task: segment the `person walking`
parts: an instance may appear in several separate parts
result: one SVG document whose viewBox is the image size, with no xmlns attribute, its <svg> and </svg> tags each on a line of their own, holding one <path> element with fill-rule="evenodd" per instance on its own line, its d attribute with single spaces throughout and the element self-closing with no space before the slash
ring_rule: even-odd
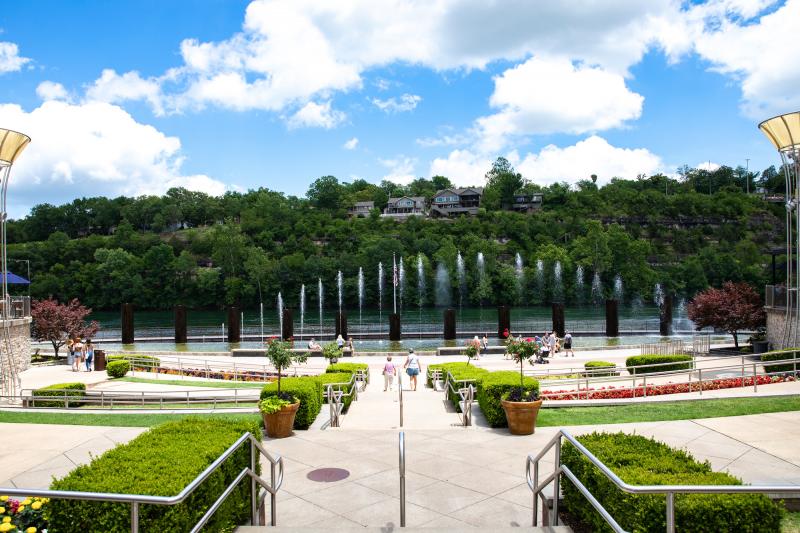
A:
<svg viewBox="0 0 800 533">
<path fill-rule="evenodd" d="M 85 359 L 86 371 L 88 372 L 92 370 L 92 366 L 94 358 L 94 346 L 91 339 L 87 339 L 84 349 L 86 354 Z"/>
<path fill-rule="evenodd" d="M 412 391 L 416 391 L 417 385 L 417 377 L 420 373 L 420 364 L 419 359 L 417 355 L 412 348 L 410 349 L 405 362 L 404 367 L 406 371 L 410 378 L 410 382 L 412 386 Z"/>
<path fill-rule="evenodd" d="M 542 349 L 541 353 L 543 358 L 547 358 L 550 357 L 550 344 L 549 333 L 545 332 L 541 339 L 542 345 Z"/>
<path fill-rule="evenodd" d="M 345 341 L 342 335 L 340 333 L 337 337 L 336 342 L 339 349 L 340 350 L 342 350 L 345 344 Z"/>
<path fill-rule="evenodd" d="M 73 368 L 75 372 L 80 371 L 82 362 L 84 364 L 85 356 L 84 347 L 80 339 L 76 337 L 73 344 L 74 356 L 74 364 Z"/>
<path fill-rule="evenodd" d="M 388 355 L 383 369 L 384 381 L 384 392 L 392 390 L 393 383 L 395 375 L 397 374 L 395 365 L 391 362 L 392 360 L 392 356 Z"/>
<path fill-rule="evenodd" d="M 573 338 L 570 332 L 565 332 L 564 343 L 565 357 L 570 356 L 575 357 L 574 350 L 573 352 L 572 346 Z"/>
<path fill-rule="evenodd" d="M 74 349 L 75 341 L 74 339 L 70 337 L 67 342 L 67 347 L 68 351 L 67 358 L 67 362 L 74 373 L 75 370 L 75 353 Z"/>
<path fill-rule="evenodd" d="M 349 356 L 353 357 L 355 354 L 354 342 L 352 337 L 348 337 L 347 343 L 346 344 L 346 348 L 349 352 Z"/>
<path fill-rule="evenodd" d="M 555 331 L 554 331 L 550 333 L 550 334 L 548 342 L 549 344 L 549 352 L 551 355 L 551 357 L 555 357 L 556 351 L 557 340 L 557 336 Z"/>
</svg>

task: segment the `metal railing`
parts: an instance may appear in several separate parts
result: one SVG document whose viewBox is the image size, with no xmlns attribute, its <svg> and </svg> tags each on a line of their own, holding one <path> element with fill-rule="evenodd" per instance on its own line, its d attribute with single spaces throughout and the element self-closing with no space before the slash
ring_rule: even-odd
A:
<svg viewBox="0 0 800 533">
<path fill-rule="evenodd" d="M 131 504 L 131 521 L 130 532 L 139 533 L 139 506 L 143 504 L 172 506 L 183 502 L 207 479 L 240 448 L 246 443 L 250 443 L 250 466 L 242 469 L 237 476 L 225 489 L 191 530 L 192 533 L 200 532 L 219 508 L 244 478 L 249 477 L 251 482 L 251 523 L 259 526 L 259 502 L 261 494 L 260 487 L 270 494 L 271 502 L 271 526 L 277 525 L 277 494 L 282 485 L 284 477 L 284 460 L 280 455 L 271 455 L 251 433 L 245 433 L 211 464 L 175 496 L 152 496 L 148 495 L 34 489 L 18 488 L 0 488 L 0 493 L 10 496 L 37 497 L 56 499 L 126 503 Z M 268 482 L 258 474 L 257 452 L 270 462 L 270 481 Z"/>
<path fill-rule="evenodd" d="M 28 296 L 10 296 L 4 301 L 0 298 L 0 319 L 14 319 L 27 317 L 31 317 L 31 298 Z"/>
<path fill-rule="evenodd" d="M 459 417 L 462 426 L 467 427 L 472 425 L 472 405 L 474 401 L 476 388 L 474 379 L 468 379 L 456 380 L 449 371 L 445 372 L 437 369 L 429 372 L 430 377 L 434 390 L 440 391 L 443 390 L 446 398 L 449 402 L 451 394 L 457 397 L 460 410 Z M 442 390 L 437 388 L 440 381 L 442 384 Z M 444 381 L 441 380 L 444 375 Z"/>
<path fill-rule="evenodd" d="M 352 397 L 353 401 L 358 401 L 359 383 L 364 383 L 364 388 L 366 385 L 366 379 L 363 371 L 357 371 L 351 374 L 351 378 L 348 382 L 332 383 L 326 385 L 324 396 L 329 405 L 329 420 L 328 427 L 340 427 L 340 417 L 344 408 L 344 398 Z M 347 393 L 342 389 L 347 388 Z"/>
<path fill-rule="evenodd" d="M 131 363 L 131 376 L 138 372 L 143 372 L 149 375 L 155 374 L 157 379 L 162 375 L 169 376 L 202 378 L 207 379 L 228 379 L 232 381 L 242 381 L 265 380 L 277 377 L 277 371 L 272 365 L 247 363 L 218 361 L 206 359 L 196 360 L 174 356 L 152 356 L 159 360 L 159 364 L 155 364 L 154 359 L 148 356 L 142 357 L 124 354 L 109 354 L 107 357 L 113 358 L 118 355 L 122 356 Z M 300 367 L 295 365 L 290 371 L 294 376 L 303 375 L 310 375 L 314 373 L 314 369 Z"/>
<path fill-rule="evenodd" d="M 611 528 L 618 533 L 628 533 L 624 529 L 603 506 L 603 505 L 561 460 L 562 438 L 570 443 L 621 491 L 631 494 L 660 494 L 665 496 L 666 533 L 675 533 L 675 494 L 740 494 L 744 493 L 779 494 L 800 494 L 800 487 L 787 485 L 768 486 L 764 485 L 632 485 L 624 482 L 608 467 L 594 455 L 566 430 L 561 429 L 538 454 L 528 456 L 526 462 L 526 481 L 533 495 L 533 514 L 532 525 L 536 527 L 538 520 L 539 500 L 545 501 L 544 491 L 548 484 L 553 483 L 553 506 L 549 516 L 549 524 L 542 525 L 558 526 L 558 510 L 560 491 L 560 479 L 562 475 L 568 479 L 589 502 Z M 539 462 L 552 448 L 555 448 L 554 473 L 539 481 Z"/>
<path fill-rule="evenodd" d="M 27 408 L 50 408 L 52 402 L 61 402 L 65 408 L 70 408 L 71 403 L 74 407 L 87 404 L 100 409 L 112 409 L 125 406 L 153 406 L 157 404 L 159 409 L 196 405 L 201 404 L 206 408 L 216 409 L 218 405 L 232 404 L 237 407 L 240 403 L 256 403 L 259 399 L 260 389 L 210 389 L 218 394 L 211 394 L 209 388 L 183 391 L 88 391 L 83 394 L 76 394 L 76 389 L 48 389 L 48 394 L 36 394 L 37 389 L 22 389 L 20 396 L 6 399 L 21 399 L 23 406 Z"/>
<path fill-rule="evenodd" d="M 399 427 L 403 428 L 404 416 L 403 388 L 402 379 L 402 373 L 397 373 L 398 381 L 398 391 L 399 413 Z"/>
<path fill-rule="evenodd" d="M 400 489 L 400 527 L 406 527 L 406 511 L 405 462 L 405 442 L 404 433 L 402 430 L 399 434 L 399 467 Z"/>
</svg>

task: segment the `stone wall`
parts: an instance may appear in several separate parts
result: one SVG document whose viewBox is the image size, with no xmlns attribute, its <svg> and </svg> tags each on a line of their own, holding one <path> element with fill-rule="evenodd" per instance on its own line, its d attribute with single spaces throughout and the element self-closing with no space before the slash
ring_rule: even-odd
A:
<svg viewBox="0 0 800 533">
<path fill-rule="evenodd" d="M 766 322 L 767 328 L 767 340 L 769 341 L 771 349 L 780 349 L 787 348 L 790 346 L 784 346 L 782 338 L 784 330 L 784 326 L 786 319 L 786 312 L 785 308 L 777 307 L 765 307 L 767 318 Z"/>
<path fill-rule="evenodd" d="M 32 319 L 28 317 L 17 319 L 9 320 L 9 329 L 11 344 L 11 355 L 13 358 L 18 372 L 21 372 L 30 367 L 31 359 L 31 337 L 30 332 Z M 3 342 L 3 360 L 6 356 L 4 343 Z M 5 327 L 6 324 L 1 321 L 0 327 Z"/>
</svg>

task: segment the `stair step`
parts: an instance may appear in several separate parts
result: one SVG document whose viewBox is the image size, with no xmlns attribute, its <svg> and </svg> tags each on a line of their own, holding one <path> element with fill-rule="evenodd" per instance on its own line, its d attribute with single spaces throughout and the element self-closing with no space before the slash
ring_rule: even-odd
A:
<svg viewBox="0 0 800 533">
<path fill-rule="evenodd" d="M 394 531 L 405 533 L 428 533 L 435 531 L 442 533 L 462 533 L 467 530 L 462 527 L 410 527 L 402 528 L 392 525 L 381 527 L 361 527 L 335 528 L 336 533 L 388 533 Z M 572 529 L 567 526 L 560 526 L 552 527 L 547 526 L 543 527 L 479 527 L 469 528 L 468 531 L 488 533 L 572 533 Z M 241 526 L 236 529 L 236 533 L 309 533 L 321 531 L 319 527 L 304 527 L 282 526 L 275 527 L 261 526 Z"/>
</svg>

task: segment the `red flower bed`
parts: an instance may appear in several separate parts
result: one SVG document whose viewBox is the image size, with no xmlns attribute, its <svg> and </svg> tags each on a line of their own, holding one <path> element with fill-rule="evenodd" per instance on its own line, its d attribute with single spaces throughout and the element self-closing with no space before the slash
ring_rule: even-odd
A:
<svg viewBox="0 0 800 533">
<path fill-rule="evenodd" d="M 243 381 L 262 382 L 271 381 L 271 378 L 277 377 L 277 372 L 267 372 L 247 371 L 237 370 L 236 374 L 232 371 L 207 370 L 200 368 L 185 368 L 181 369 L 175 368 L 135 366 L 134 371 L 157 373 L 167 375 L 180 375 L 212 379 L 230 380 Z"/>
<path fill-rule="evenodd" d="M 577 390 L 562 390 L 541 392 L 541 396 L 548 400 L 580 400 L 587 399 L 587 390 L 589 399 L 623 399 L 645 397 L 645 387 L 637 384 L 636 388 L 612 387 L 584 388 Z M 671 383 L 648 385 L 646 391 L 646 396 L 656 396 L 700 391 L 700 383 Z M 743 378 L 730 378 L 702 381 L 702 391 L 736 388 L 753 386 L 754 382 L 753 376 Z M 796 381 L 793 376 L 757 376 L 757 385 L 765 385 L 775 383 Z"/>
</svg>

